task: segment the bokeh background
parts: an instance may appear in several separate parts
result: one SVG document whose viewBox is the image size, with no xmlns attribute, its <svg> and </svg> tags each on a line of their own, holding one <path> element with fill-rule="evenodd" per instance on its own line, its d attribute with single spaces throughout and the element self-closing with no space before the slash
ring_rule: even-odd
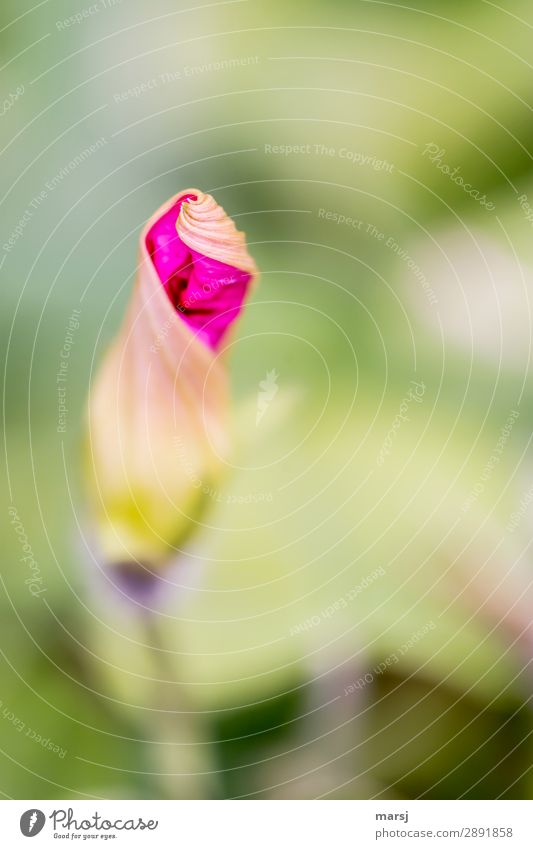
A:
<svg viewBox="0 0 533 849">
<path fill-rule="evenodd" d="M 533 249 L 532 64 L 533 11 L 528 0 L 395 3 L 376 0 L 184 2 L 127 0 L 4 2 L 0 10 L 1 80 L 0 148 L 3 407 L 2 567 L 0 593 L 0 793 L 13 798 L 531 798 L 532 609 L 531 306 Z M 245 232 L 263 277 L 230 345 L 228 363 L 233 387 L 235 446 L 232 466 L 149 615 L 97 569 L 88 552 L 80 464 L 84 403 L 92 372 L 121 321 L 135 274 L 138 232 L 145 221 L 170 195 L 193 185 L 213 194 Z M 69 345 L 65 416 L 60 423 L 57 376 L 65 340 Z M 259 383 L 274 371 L 277 390 L 257 425 Z"/>
</svg>

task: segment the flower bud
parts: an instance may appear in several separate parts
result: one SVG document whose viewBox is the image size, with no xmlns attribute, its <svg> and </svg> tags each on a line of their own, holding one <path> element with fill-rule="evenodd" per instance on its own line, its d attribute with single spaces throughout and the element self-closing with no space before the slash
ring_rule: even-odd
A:
<svg viewBox="0 0 533 849">
<path fill-rule="evenodd" d="M 98 542 L 107 563 L 138 562 L 158 566 L 188 535 L 228 455 L 228 378 L 220 348 L 258 273 L 247 251 L 244 235 L 210 195 L 190 189 L 167 202 L 148 222 L 141 235 L 137 279 L 122 327 L 107 353 L 90 390 L 88 405 L 88 474 Z"/>
</svg>

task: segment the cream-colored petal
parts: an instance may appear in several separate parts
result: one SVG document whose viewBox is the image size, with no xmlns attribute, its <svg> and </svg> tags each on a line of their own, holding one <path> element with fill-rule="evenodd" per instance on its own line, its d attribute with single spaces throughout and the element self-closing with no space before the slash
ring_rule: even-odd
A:
<svg viewBox="0 0 533 849">
<path fill-rule="evenodd" d="M 173 198 L 151 218 L 141 236 L 140 259 L 134 291 L 121 329 L 101 365 L 90 392 L 88 407 L 88 458 L 91 498 L 96 521 L 96 530 L 104 556 L 110 562 L 136 559 L 154 564 L 162 562 L 189 532 L 204 498 L 202 490 L 209 488 L 222 470 L 229 446 L 227 427 L 228 383 L 225 367 L 219 356 L 195 336 L 175 310 L 166 294 L 145 246 L 146 233 L 177 198 Z"/>
<path fill-rule="evenodd" d="M 179 236 L 188 247 L 211 258 L 246 271 L 254 276 L 257 275 L 257 268 L 246 247 L 245 234 L 237 229 L 234 222 L 212 196 L 195 189 L 191 189 L 179 194 L 196 194 L 196 200 L 192 199 L 183 203 L 177 220 L 176 229 Z"/>
</svg>

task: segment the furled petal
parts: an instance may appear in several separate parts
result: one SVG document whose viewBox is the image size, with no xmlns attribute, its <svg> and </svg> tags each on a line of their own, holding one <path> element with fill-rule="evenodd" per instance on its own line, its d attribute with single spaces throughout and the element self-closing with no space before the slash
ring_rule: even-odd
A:
<svg viewBox="0 0 533 849">
<path fill-rule="evenodd" d="M 148 222 L 141 236 L 139 271 L 125 320 L 99 371 L 89 396 L 89 471 L 97 531 L 104 557 L 110 563 L 139 561 L 157 566 L 193 527 L 208 490 L 220 472 L 229 449 L 227 427 L 228 390 L 226 369 L 218 351 L 229 327 L 242 309 L 243 301 L 256 275 L 255 265 L 247 252 L 243 235 L 212 197 L 191 189 L 170 200 Z"/>
<path fill-rule="evenodd" d="M 146 246 L 169 298 L 186 323 L 212 348 L 217 348 L 226 330 L 239 313 L 251 281 L 257 272 L 253 261 L 246 250 L 244 234 L 237 230 L 234 223 L 212 197 L 193 189 L 185 192 L 172 201 L 166 210 L 149 229 L 146 235 Z"/>
</svg>

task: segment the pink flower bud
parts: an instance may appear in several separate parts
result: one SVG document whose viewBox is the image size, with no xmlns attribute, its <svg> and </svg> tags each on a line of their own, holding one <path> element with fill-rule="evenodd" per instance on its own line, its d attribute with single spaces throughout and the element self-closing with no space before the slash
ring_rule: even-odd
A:
<svg viewBox="0 0 533 849">
<path fill-rule="evenodd" d="M 137 561 L 156 565 L 169 556 L 193 527 L 208 492 L 221 472 L 229 447 L 227 423 L 228 381 L 222 354 L 218 353 L 258 273 L 247 251 L 244 236 L 212 197 L 192 188 L 169 200 L 148 222 L 141 235 L 139 271 L 125 319 L 100 368 L 88 399 L 88 460 L 91 497 L 100 547 L 107 562 L 118 563 Z"/>
</svg>

